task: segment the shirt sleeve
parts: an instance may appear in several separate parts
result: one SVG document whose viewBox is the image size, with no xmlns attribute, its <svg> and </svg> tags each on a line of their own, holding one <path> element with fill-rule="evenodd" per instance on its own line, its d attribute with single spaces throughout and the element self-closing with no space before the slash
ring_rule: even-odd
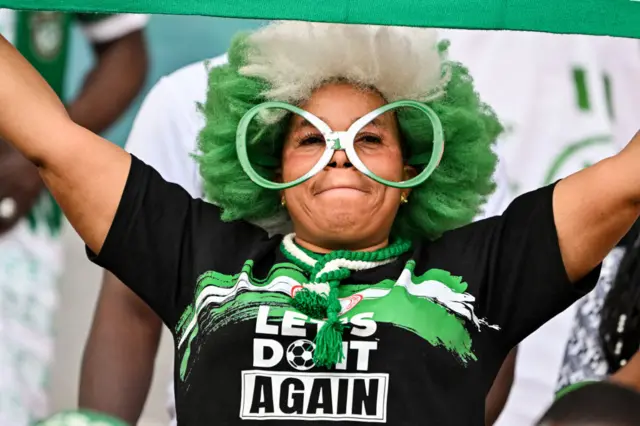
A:
<svg viewBox="0 0 640 426">
<path fill-rule="evenodd" d="M 196 112 L 196 101 L 190 102 L 176 95 L 168 79 L 164 77 L 153 87 L 146 97 L 137 115 L 125 146 L 126 150 L 154 168 L 165 180 L 180 185 L 194 198 L 203 198 L 202 185 L 197 164 L 191 155 L 196 151 L 197 137 L 203 125 L 202 121 Z"/>
<path fill-rule="evenodd" d="M 219 209 L 213 205 L 192 197 L 178 185 L 167 182 L 151 167 L 132 155 L 132 162 L 127 182 L 114 219 L 100 253 L 96 255 L 88 250 L 90 260 L 113 273 L 153 309 L 170 329 L 174 328 L 185 300 L 192 297 L 197 276 L 200 272 L 195 265 L 205 264 L 215 270 L 226 271 L 237 256 L 243 257 L 238 247 L 232 251 L 229 246 L 238 241 L 246 242 L 248 248 L 261 234 L 256 228 L 242 221 L 227 223 L 221 221 Z M 232 260 L 229 253 L 234 255 Z"/>
<path fill-rule="evenodd" d="M 452 232 L 442 238 L 445 242 L 444 250 L 455 250 L 459 255 L 458 263 L 463 273 L 474 279 L 468 282 L 469 288 L 476 298 L 478 312 L 490 323 L 498 326 L 502 330 L 498 334 L 505 345 L 505 350 L 511 349 L 546 322 L 563 311 L 592 289 L 598 280 L 600 270 L 599 266 L 577 282 L 570 282 L 562 258 L 554 219 L 552 203 L 554 184 L 517 197 L 501 216 L 486 219 Z"/>
<path fill-rule="evenodd" d="M 149 15 L 137 14 L 75 14 L 87 39 L 94 43 L 105 43 L 110 42 L 134 32 L 145 28 L 149 19 Z"/>
</svg>

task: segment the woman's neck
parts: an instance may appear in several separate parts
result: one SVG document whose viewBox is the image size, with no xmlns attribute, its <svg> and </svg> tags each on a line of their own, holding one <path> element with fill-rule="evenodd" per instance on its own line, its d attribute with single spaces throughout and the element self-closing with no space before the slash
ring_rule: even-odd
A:
<svg viewBox="0 0 640 426">
<path fill-rule="evenodd" d="M 357 252 L 357 251 L 366 252 L 373 252 L 389 245 L 389 239 L 387 238 L 380 242 L 375 244 L 362 244 L 343 242 L 337 242 L 328 244 L 323 242 L 322 246 L 301 238 L 296 235 L 295 240 L 296 244 L 314 253 L 323 254 L 338 250 L 347 250 Z"/>
</svg>

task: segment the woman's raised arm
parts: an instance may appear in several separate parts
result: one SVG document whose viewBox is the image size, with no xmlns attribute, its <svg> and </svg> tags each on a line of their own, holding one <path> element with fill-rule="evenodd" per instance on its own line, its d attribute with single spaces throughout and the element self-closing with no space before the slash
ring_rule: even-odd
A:
<svg viewBox="0 0 640 426">
<path fill-rule="evenodd" d="M 99 253 L 114 218 L 127 178 L 131 161 L 129 154 L 115 145 L 72 122 L 68 116 L 62 103 L 44 80 L 26 60 L 0 35 L 0 137 L 7 141 L 38 166 L 41 176 L 73 226 L 92 251 Z"/>
<path fill-rule="evenodd" d="M 601 262 L 610 251 L 630 229 L 640 215 L 640 132 L 638 132 L 629 144 L 619 153 L 560 181 L 554 191 L 553 206 L 554 218 L 564 265 L 569 277 L 573 281 L 579 280 Z"/>
</svg>

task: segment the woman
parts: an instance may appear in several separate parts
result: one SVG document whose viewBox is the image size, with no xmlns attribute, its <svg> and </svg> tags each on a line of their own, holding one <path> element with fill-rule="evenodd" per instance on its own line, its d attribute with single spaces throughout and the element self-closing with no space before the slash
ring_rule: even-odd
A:
<svg viewBox="0 0 640 426">
<path fill-rule="evenodd" d="M 71 123 L 60 103 L 25 61 L 5 43 L 0 44 L 0 134 L 39 166 L 45 180 L 88 247 L 92 259 L 115 274 L 153 308 L 174 333 L 176 344 L 177 411 L 179 425 L 236 424 L 272 419 L 280 423 L 385 422 L 392 424 L 478 425 L 483 423 L 484 397 L 504 357 L 515 344 L 594 286 L 601 261 L 640 214 L 640 137 L 618 155 L 548 187 L 520 196 L 502 215 L 453 230 L 469 221 L 492 188 L 490 177 L 496 162 L 490 147 L 501 128 L 490 109 L 479 101 L 463 66 L 445 60 L 445 48 L 430 30 L 285 22 L 272 24 L 252 34 L 238 37 L 229 50 L 229 64 L 212 71 L 198 158 L 208 195 L 219 207 L 191 199 L 183 189 L 165 182 L 151 168 L 101 138 Z M 281 227 L 289 218 L 295 234 L 270 236 L 248 220 Z M 287 111 L 253 109 L 267 101 L 288 102 Z M 399 99 L 410 109 L 379 113 Z M 440 127 L 447 139 L 447 148 L 441 152 Z M 429 179 L 411 190 L 411 185 L 431 173 Z M 289 187 L 279 192 L 263 187 Z M 453 409 L 462 400 L 465 408 Z"/>
</svg>

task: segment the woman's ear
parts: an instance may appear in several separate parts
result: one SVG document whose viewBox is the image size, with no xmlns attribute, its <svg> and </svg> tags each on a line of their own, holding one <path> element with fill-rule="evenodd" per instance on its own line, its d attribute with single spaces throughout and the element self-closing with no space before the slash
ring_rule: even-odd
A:
<svg viewBox="0 0 640 426">
<path fill-rule="evenodd" d="M 279 167 L 275 170 L 274 175 L 273 180 L 278 183 L 283 183 L 282 169 L 283 168 Z"/>
<path fill-rule="evenodd" d="M 414 167 L 409 165 L 405 165 L 403 169 L 403 180 L 408 180 L 417 176 L 418 173 Z"/>
<path fill-rule="evenodd" d="M 409 165 L 405 165 L 403 169 L 403 180 L 408 180 L 413 178 L 417 176 L 418 175 L 417 171 L 414 167 Z M 411 188 L 407 188 L 403 190 L 406 194 L 407 198 L 410 193 L 412 189 Z"/>
</svg>

